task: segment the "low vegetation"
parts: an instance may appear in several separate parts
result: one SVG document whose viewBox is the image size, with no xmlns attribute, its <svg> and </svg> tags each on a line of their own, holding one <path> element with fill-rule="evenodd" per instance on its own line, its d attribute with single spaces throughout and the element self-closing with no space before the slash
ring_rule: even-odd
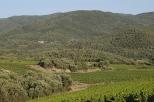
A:
<svg viewBox="0 0 154 102">
<path fill-rule="evenodd" d="M 75 81 L 79 81 L 79 82 L 92 84 L 99 83 L 106 83 L 117 82 L 126 81 L 139 80 L 143 79 L 147 80 L 151 80 L 154 76 L 154 67 L 152 66 L 135 65 L 123 65 L 115 64 L 117 65 L 112 65 L 108 66 L 112 69 L 108 70 L 100 71 L 88 73 L 72 73 L 70 74 L 73 80 Z"/>
<path fill-rule="evenodd" d="M 154 59 L 154 24 L 153 19 L 154 13 L 146 13 L 135 15 L 120 14 L 116 13 L 97 11 L 91 11 L 81 10 L 79 11 L 75 11 L 42 16 L 27 16 L 11 17 L 4 19 L 0 19 L 0 102 L 24 102 L 28 100 L 35 99 L 29 102 L 154 102 Z M 77 92 L 63 92 L 69 90 L 73 82 L 79 83 L 79 85 L 92 86 L 91 88 Z M 49 72 L 56 69 L 58 73 Z M 70 72 L 68 73 L 61 73 L 61 69 L 64 72 Z M 89 73 L 88 70 L 95 71 Z M 50 96 L 43 98 L 39 97 Z"/>
<path fill-rule="evenodd" d="M 88 73 L 72 73 L 70 74 L 74 81 L 77 81 L 81 83 L 86 83 L 93 86 L 89 88 L 81 91 L 68 93 L 64 93 L 47 97 L 33 100 L 28 102 L 124 102 L 153 102 L 154 100 L 154 87 L 153 89 L 154 81 L 154 68 L 153 66 L 133 65 L 120 65 L 118 64 L 114 65 L 110 65 L 109 67 L 113 69 L 101 71 Z"/>
<path fill-rule="evenodd" d="M 154 82 L 152 81 L 137 81 L 133 82 L 129 81 L 130 82 L 124 82 L 101 85 L 97 85 L 93 87 L 82 91 L 71 93 L 64 93 L 59 95 L 53 96 L 51 96 L 43 98 L 37 100 L 29 101 L 30 102 L 153 102 L 154 100 L 154 90 L 153 85 L 154 87 Z"/>
<path fill-rule="evenodd" d="M 65 74 L 58 74 L 44 73 L 40 71 L 36 71 L 29 68 L 22 63 L 14 63 L 10 62 L 6 63 L 2 62 L 0 64 L 0 102 L 24 102 L 29 99 L 39 98 L 39 97 L 51 95 L 51 94 L 69 90 L 69 88 L 72 82 L 71 77 Z"/>
</svg>

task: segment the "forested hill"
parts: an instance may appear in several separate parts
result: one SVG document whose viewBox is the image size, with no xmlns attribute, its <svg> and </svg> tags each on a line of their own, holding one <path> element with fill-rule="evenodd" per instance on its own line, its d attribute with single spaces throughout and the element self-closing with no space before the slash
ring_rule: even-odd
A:
<svg viewBox="0 0 154 102">
<path fill-rule="evenodd" d="M 27 56 L 29 55 L 34 56 L 44 52 L 50 51 L 58 48 L 63 50 L 76 49 L 80 49 L 93 50 L 97 52 L 106 52 L 122 56 L 129 58 L 138 59 L 153 59 L 154 51 L 154 12 L 145 13 L 136 15 L 124 14 L 115 13 L 98 11 L 87 11 L 81 10 L 79 11 L 75 11 L 63 13 L 57 13 L 49 15 L 39 16 L 18 16 L 6 18 L 0 20 L 0 50 L 5 56 L 5 54 L 13 56 L 15 55 L 19 56 Z"/>
<path fill-rule="evenodd" d="M 28 32 L 33 32 L 31 31 L 40 32 L 47 32 L 51 31 L 56 33 L 62 31 L 64 31 L 61 33 L 68 33 L 72 35 L 77 35 L 81 34 L 85 35 L 85 33 L 91 35 L 89 34 L 93 35 L 105 33 L 110 33 L 115 31 L 113 30 L 119 30 L 120 28 L 129 27 L 129 25 L 132 29 L 134 27 L 139 28 L 143 26 L 144 27 L 150 27 L 151 29 L 153 28 L 154 18 L 154 14 L 153 12 L 140 14 L 136 15 L 132 15 L 113 13 L 109 12 L 95 11 L 71 11 L 73 12 L 61 13 L 57 13 L 49 15 L 41 16 L 16 16 L 0 20 L 0 29 L 1 33 L 3 31 L 7 32 L 10 31 L 17 31 L 16 33 L 20 32 L 19 31 L 23 33 Z M 44 35 L 43 33 L 42 37 Z"/>
</svg>

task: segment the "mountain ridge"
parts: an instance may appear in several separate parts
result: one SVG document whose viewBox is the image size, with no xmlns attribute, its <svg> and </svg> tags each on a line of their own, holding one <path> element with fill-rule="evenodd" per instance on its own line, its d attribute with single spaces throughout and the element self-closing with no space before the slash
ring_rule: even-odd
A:
<svg viewBox="0 0 154 102">
<path fill-rule="evenodd" d="M 153 58 L 154 34 L 154 16 L 152 12 L 148 13 L 144 13 L 136 15 L 124 14 L 117 13 L 105 12 L 94 10 L 90 11 L 84 10 L 78 10 L 80 11 L 75 11 L 63 13 L 57 13 L 49 15 L 39 16 L 24 16 L 10 17 L 4 20 L 0 20 L 0 44 L 2 48 L 17 51 L 16 49 L 18 49 L 20 53 L 24 53 L 23 49 L 28 49 L 28 52 L 33 52 L 41 50 L 44 51 L 48 51 L 53 48 L 60 47 L 67 49 L 74 46 L 79 46 L 80 43 L 82 45 L 82 48 L 97 50 L 101 50 L 126 57 L 132 58 L 143 59 L 141 58 L 149 59 Z M 43 40 L 44 44 L 43 45 L 38 42 Z M 86 43 L 92 43 L 88 46 L 86 46 Z M 120 42 L 118 42 L 114 39 L 119 39 Z M 132 44 L 135 40 L 137 43 Z M 147 39 L 143 40 L 145 36 Z M 143 49 L 142 51 L 138 49 Z"/>
</svg>

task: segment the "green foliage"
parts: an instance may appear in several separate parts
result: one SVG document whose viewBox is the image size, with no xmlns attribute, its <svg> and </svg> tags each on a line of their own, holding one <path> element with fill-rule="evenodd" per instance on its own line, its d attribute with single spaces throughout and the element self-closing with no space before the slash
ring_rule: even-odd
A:
<svg viewBox="0 0 154 102">
<path fill-rule="evenodd" d="M 88 83 L 93 84 L 98 83 L 102 83 L 119 82 L 124 81 L 139 80 L 143 79 L 145 80 L 149 80 L 153 78 L 154 76 L 154 67 L 152 66 L 135 65 L 110 65 L 109 67 L 113 69 L 109 70 L 105 70 L 96 72 L 86 73 L 72 73 L 70 74 L 72 78 L 74 81 L 78 81 L 82 83 Z"/>
<path fill-rule="evenodd" d="M 25 91 L 20 82 L 20 77 L 18 77 L 15 73 L 9 72 L 11 71 L 1 69 L 0 76 L 0 94 L 1 92 L 0 97 L 0 101 L 3 102 L 17 102 L 24 101 L 28 99 L 26 91 Z"/>
<path fill-rule="evenodd" d="M 64 88 L 68 88 L 72 83 L 72 80 L 69 75 L 63 74 L 60 75 L 62 83 L 62 84 Z"/>
<path fill-rule="evenodd" d="M 66 49 L 60 49 L 56 51 L 52 51 L 44 56 L 44 58 L 39 58 L 42 59 L 38 62 L 38 66 L 39 65 L 45 68 L 55 68 L 66 69 L 70 69 L 70 71 L 74 72 L 78 70 L 95 69 L 93 68 L 107 69 L 110 63 L 121 63 L 130 64 L 134 64 L 135 62 L 134 60 L 128 59 L 124 57 L 113 55 L 113 54 L 100 51 L 96 51 L 91 49 L 72 49 L 74 50 Z M 63 54 L 64 53 L 66 54 Z"/>
<path fill-rule="evenodd" d="M 59 95 L 42 98 L 38 100 L 34 100 L 28 102 L 151 102 L 154 100 L 153 95 L 154 95 L 154 91 L 153 87 L 154 83 L 153 81 L 139 81 L 133 82 L 135 81 L 131 81 L 129 82 L 124 82 L 109 84 L 101 85 L 97 85 L 93 87 L 82 91 L 71 93 L 64 93 Z"/>
<path fill-rule="evenodd" d="M 148 34 L 143 31 L 138 30 L 134 29 L 129 29 L 131 30 L 126 30 L 121 33 L 119 33 L 113 37 L 113 42 L 112 42 L 114 46 L 125 48 L 138 49 L 149 49 L 153 47 L 154 45 L 153 39 L 150 37 L 153 37 L 152 35 L 150 36 L 150 34 Z"/>
<path fill-rule="evenodd" d="M 103 70 L 103 69 L 107 69 L 109 65 L 109 62 L 107 61 L 99 61 L 97 65 L 95 65 L 99 67 L 99 68 Z"/>
<path fill-rule="evenodd" d="M 69 90 L 69 88 L 72 83 L 70 76 L 63 74 L 57 75 L 59 74 L 54 74 L 46 73 L 39 71 L 33 70 L 29 68 L 24 64 L 18 62 L 18 63 L 9 62 L 3 61 L 1 61 L 1 66 L 2 64 L 4 68 L 1 67 L 0 70 L 0 102 L 24 102 L 28 99 L 32 99 L 37 98 L 44 96 L 50 95 L 54 93 L 57 93 L 63 91 Z M 13 69 L 12 67 L 13 65 Z M 11 70 L 10 68 L 11 66 Z"/>
<path fill-rule="evenodd" d="M 153 101 L 153 87 L 152 89 L 153 82 L 147 82 L 145 80 L 152 80 L 153 75 L 153 69 L 148 66 L 154 63 L 153 59 L 154 57 L 154 38 L 153 13 L 147 13 L 136 15 L 117 14 L 108 12 L 94 11 L 72 11 L 74 12 L 61 13 L 43 16 L 30 16 L 12 17 L 0 20 L 0 59 L 6 59 L 17 60 L 21 59 L 28 60 L 33 60 L 37 61 L 43 58 L 38 64 L 45 68 L 56 68 L 69 69 L 74 72 L 80 69 L 96 68 L 106 69 L 109 63 L 114 64 L 141 64 L 136 66 L 131 66 L 121 65 L 114 69 L 117 65 L 113 66 L 112 70 L 107 70 L 100 72 L 80 74 L 81 73 L 71 74 L 73 79 L 82 82 L 90 83 L 105 82 L 114 82 L 136 80 L 142 79 L 146 82 L 140 83 L 139 82 L 131 83 L 128 82 L 115 85 L 103 86 L 93 88 L 87 91 L 83 91 L 73 95 L 69 95 L 66 97 L 56 96 L 53 102 L 59 101 L 60 102 L 83 102 L 111 101 L 146 101 L 144 100 Z M 37 98 L 61 91 L 68 90 L 72 82 L 69 76 L 62 74 L 58 75 L 40 72 L 30 68 L 26 65 L 35 64 L 37 62 L 20 62 L 16 61 L 11 63 L 7 61 L 0 61 L 0 70 L 2 70 L 0 74 L 0 85 L 2 86 L 0 89 L 0 101 L 7 102 L 24 101 L 28 98 Z M 134 68 L 126 69 L 129 67 L 133 67 Z"/>
<path fill-rule="evenodd" d="M 4 58 L 27 59 L 32 59 L 39 60 L 38 57 L 43 56 L 49 52 L 51 56 L 55 56 L 59 58 L 53 62 L 58 63 L 57 67 L 65 67 L 67 66 L 65 61 L 63 62 L 62 56 L 68 53 L 65 58 L 72 61 L 77 60 L 80 64 L 81 59 L 80 56 L 82 57 L 82 60 L 89 60 L 86 62 L 90 62 L 93 60 L 97 60 L 98 56 L 102 56 L 104 52 L 112 53 L 111 57 L 110 55 L 105 57 L 111 60 L 122 62 L 119 57 L 117 60 L 114 56 L 118 55 L 129 58 L 136 59 L 149 59 L 151 63 L 151 61 L 154 50 L 153 51 L 154 43 L 153 17 L 153 13 L 147 13 L 136 15 L 117 14 L 108 12 L 94 11 L 80 11 L 76 11 L 64 13 L 58 13 L 50 15 L 42 16 L 26 16 L 12 17 L 5 19 L 0 20 L 0 57 Z M 87 54 L 83 53 L 83 57 L 81 49 L 84 50 Z M 53 51 L 58 53 L 60 55 L 54 55 Z M 101 55 L 97 55 L 100 51 Z M 61 66 L 59 63 L 64 64 Z"/>
</svg>

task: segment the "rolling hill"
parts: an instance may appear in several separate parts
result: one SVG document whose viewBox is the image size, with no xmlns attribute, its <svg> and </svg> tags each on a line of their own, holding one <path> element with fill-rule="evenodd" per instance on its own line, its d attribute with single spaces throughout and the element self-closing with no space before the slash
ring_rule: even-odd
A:
<svg viewBox="0 0 154 102">
<path fill-rule="evenodd" d="M 123 14 L 93 10 L 94 11 L 82 10 L 77 11 L 67 12 L 40 16 L 17 16 L 0 19 L 0 93 L 0 102 L 25 102 L 31 100 L 28 102 L 42 102 L 46 101 L 61 102 L 66 102 L 83 101 L 87 102 L 96 101 L 100 102 L 115 101 L 119 102 L 123 101 L 134 102 L 147 102 L 153 102 L 154 98 L 153 88 L 154 64 L 154 12 L 143 13 L 137 15 Z M 80 86 L 76 89 L 80 89 L 81 91 L 74 93 L 72 88 L 77 86 Z M 82 85 L 87 85 L 86 90 Z M 85 90 L 81 90 L 82 86 Z M 39 97 L 49 96 L 44 98 Z M 37 99 L 32 101 L 31 99 Z"/>
<path fill-rule="evenodd" d="M 152 12 L 135 15 L 114 13 L 109 12 L 105 12 L 93 10 L 94 11 L 78 10 L 80 11 L 75 11 L 63 13 L 57 13 L 49 15 L 39 16 L 16 16 L 3 19 L 0 20 L 0 50 L 3 56 L 19 57 L 19 56 L 24 58 L 29 56 L 34 58 L 50 51 L 57 49 L 65 50 L 71 49 L 69 50 L 78 49 L 90 49 L 95 51 L 104 53 L 105 52 L 118 55 L 129 58 L 132 58 L 136 60 L 140 59 L 144 59 L 149 60 L 153 59 L 154 47 L 154 13 Z"/>
</svg>

